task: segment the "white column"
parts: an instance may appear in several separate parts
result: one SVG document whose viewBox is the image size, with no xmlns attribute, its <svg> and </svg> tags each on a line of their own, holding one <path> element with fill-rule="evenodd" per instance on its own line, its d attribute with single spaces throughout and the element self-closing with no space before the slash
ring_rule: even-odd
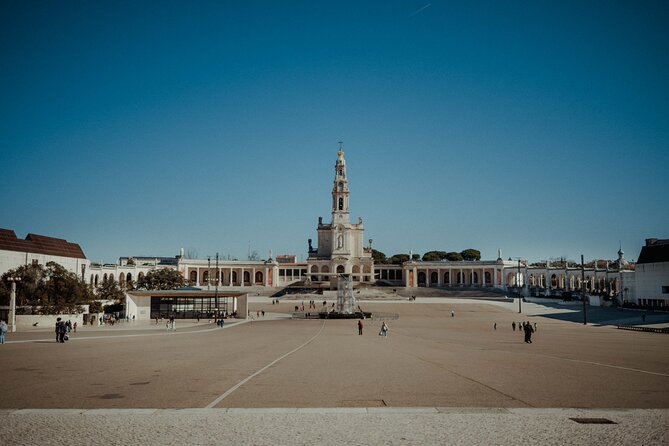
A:
<svg viewBox="0 0 669 446">
<path fill-rule="evenodd" d="M 199 286 L 200 286 L 200 269 L 201 268 L 197 267 L 197 271 L 196 284 L 194 285 Z"/>
<path fill-rule="evenodd" d="M 263 284 L 264 286 L 268 286 L 268 269 L 266 266 L 264 269 Z"/>
<path fill-rule="evenodd" d="M 437 269 L 438 279 L 438 285 L 440 288 L 443 284 L 443 270 L 440 268 Z"/>
<path fill-rule="evenodd" d="M 425 273 L 426 279 L 425 284 L 426 282 L 426 287 L 430 287 L 430 272 L 429 268 L 427 268 Z"/>
<path fill-rule="evenodd" d="M 245 286 L 244 279 L 244 269 L 242 266 L 240 273 L 240 286 L 243 287 Z"/>
<path fill-rule="evenodd" d="M 403 273 L 404 275 L 405 283 L 405 287 L 409 288 L 410 284 L 409 282 L 409 278 L 410 274 L 409 275 L 409 270 L 407 269 L 402 268 Z"/>
</svg>

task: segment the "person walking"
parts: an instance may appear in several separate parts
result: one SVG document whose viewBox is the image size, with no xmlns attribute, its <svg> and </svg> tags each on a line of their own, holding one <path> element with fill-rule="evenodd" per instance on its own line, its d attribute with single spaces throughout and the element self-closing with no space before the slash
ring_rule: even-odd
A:
<svg viewBox="0 0 669 446">
<path fill-rule="evenodd" d="M 358 320 L 358 327 L 359 335 L 363 335 L 363 325 L 362 320 Z"/>
<path fill-rule="evenodd" d="M 514 332 L 516 328 L 516 324 L 515 321 L 513 322 L 512 323 L 512 329 Z"/>
<path fill-rule="evenodd" d="M 493 328 L 495 331 L 497 326 L 496 322 L 495 322 L 493 326 Z"/>
<path fill-rule="evenodd" d="M 385 321 L 383 321 L 380 331 L 380 336 L 387 337 L 389 328 Z"/>
<path fill-rule="evenodd" d="M 73 330 L 75 334 L 77 330 L 77 326 L 78 324 L 76 320 L 73 325 Z"/>
<path fill-rule="evenodd" d="M 58 317 L 55 325 L 56 341 L 60 343 L 64 343 L 66 339 L 64 339 L 67 329 L 64 321 L 59 317 Z"/>
<path fill-rule="evenodd" d="M 454 317 L 454 312 L 452 309 L 451 313 L 451 317 Z"/>
<path fill-rule="evenodd" d="M 7 323 L 3 320 L 0 320 L 0 345 L 4 344 L 5 342 L 5 336 L 8 331 L 8 327 Z"/>
<path fill-rule="evenodd" d="M 529 321 L 527 321 L 527 322 L 523 324 L 523 328 L 525 335 L 525 342 L 528 343 L 532 343 L 531 336 L 534 331 Z"/>
</svg>

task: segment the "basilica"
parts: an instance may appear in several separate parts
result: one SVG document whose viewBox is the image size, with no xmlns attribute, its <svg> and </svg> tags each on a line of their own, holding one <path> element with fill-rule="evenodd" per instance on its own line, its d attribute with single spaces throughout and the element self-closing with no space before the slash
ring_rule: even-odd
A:
<svg viewBox="0 0 669 446">
<path fill-rule="evenodd" d="M 352 223 L 350 212 L 350 192 L 345 155 L 340 143 L 334 167 L 334 177 L 331 195 L 331 213 L 329 223 L 318 217 L 316 245 L 309 239 L 307 261 L 296 261 L 295 256 L 270 256 L 265 260 L 188 259 L 181 253 L 173 257 L 123 257 L 117 263 L 107 264 L 88 261 L 78 244 L 61 239 L 31 234 L 21 241 L 12 230 L 0 229 L 0 274 L 22 265 L 39 264 L 55 261 L 77 275 L 93 288 L 107 281 L 117 281 L 122 288 L 130 290 L 142 276 L 155 269 L 167 268 L 178 270 L 190 287 L 205 291 L 242 292 L 258 287 L 277 288 L 292 286 L 336 290 L 338 276 L 350 277 L 354 285 L 371 284 L 409 289 L 417 288 L 474 289 L 527 296 L 559 296 L 584 289 L 589 293 L 613 296 L 620 302 L 629 302 L 655 306 L 667 306 L 669 302 L 669 258 L 668 241 L 652 239 L 643 250 L 638 263 L 643 265 L 635 271 L 628 266 L 620 249 L 617 261 L 587 268 L 546 263 L 540 266 L 532 265 L 525 261 L 503 260 L 499 252 L 496 260 L 462 261 L 430 261 L 410 260 L 401 264 L 375 264 L 372 255 L 372 239 L 365 240 L 363 219 L 359 217 Z M 637 295 L 637 289 L 643 289 L 643 296 Z M 638 283 L 641 277 L 643 286 Z"/>
</svg>

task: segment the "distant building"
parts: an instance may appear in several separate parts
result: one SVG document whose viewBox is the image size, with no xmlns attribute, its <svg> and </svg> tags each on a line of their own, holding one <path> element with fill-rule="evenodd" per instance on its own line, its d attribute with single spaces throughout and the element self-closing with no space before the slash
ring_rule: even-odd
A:
<svg viewBox="0 0 669 446">
<path fill-rule="evenodd" d="M 369 246 L 364 247 L 364 227 L 361 217 L 357 223 L 350 223 L 349 190 L 344 153 L 340 148 L 337 155 L 332 193 L 331 214 L 331 223 L 324 223 L 320 217 L 317 228 L 318 238 L 317 248 L 312 247 L 310 239 L 307 263 L 312 282 L 329 282 L 330 287 L 336 287 L 337 281 L 335 274 L 349 274 L 354 282 L 374 282 L 374 263 L 371 255 L 372 251 L 370 239 Z"/>
<path fill-rule="evenodd" d="M 665 308 L 669 307 L 669 239 L 659 239 L 651 238 L 646 240 L 646 244 L 642 248 L 637 262 L 635 271 L 636 293 L 636 303 L 643 306 Z"/>
<path fill-rule="evenodd" d="M 18 238 L 13 230 L 0 228 L 0 275 L 24 265 L 35 264 L 44 265 L 52 261 L 61 265 L 69 271 L 83 279 L 90 264 L 80 246 L 62 239 L 29 233 L 24 240 Z"/>
</svg>

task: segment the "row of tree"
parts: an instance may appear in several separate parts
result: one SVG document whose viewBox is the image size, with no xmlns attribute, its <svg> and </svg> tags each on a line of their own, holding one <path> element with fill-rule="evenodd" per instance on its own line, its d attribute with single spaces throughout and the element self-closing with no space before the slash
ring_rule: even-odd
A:
<svg viewBox="0 0 669 446">
<path fill-rule="evenodd" d="M 375 263 L 386 264 L 401 264 L 410 260 L 435 261 L 441 261 L 445 260 L 450 261 L 461 261 L 465 260 L 470 261 L 476 261 L 481 259 L 480 251 L 475 249 L 466 249 L 460 252 L 432 251 L 425 252 L 422 257 L 418 254 L 413 254 L 410 259 L 409 254 L 396 254 L 390 257 L 386 257 L 385 253 L 372 249 L 372 256 Z"/>
<path fill-rule="evenodd" d="M 100 283 L 95 292 L 91 286 L 86 284 L 75 274 L 69 271 L 56 262 L 48 262 L 45 266 L 37 264 L 24 265 L 3 274 L 0 278 L 0 305 L 9 305 L 11 289 L 11 283 L 9 278 L 16 278 L 21 280 L 16 281 L 16 301 L 17 307 L 32 307 L 34 313 L 47 314 L 70 313 L 81 312 L 83 305 L 89 304 L 91 313 L 102 311 L 98 300 L 120 302 L 125 298 L 125 293 L 118 282 L 114 281 L 112 277 Z M 178 271 L 167 269 L 157 269 L 149 272 L 137 280 L 137 288 L 148 290 L 165 290 L 182 288 L 186 283 Z M 128 287 L 132 288 L 131 282 Z"/>
</svg>

